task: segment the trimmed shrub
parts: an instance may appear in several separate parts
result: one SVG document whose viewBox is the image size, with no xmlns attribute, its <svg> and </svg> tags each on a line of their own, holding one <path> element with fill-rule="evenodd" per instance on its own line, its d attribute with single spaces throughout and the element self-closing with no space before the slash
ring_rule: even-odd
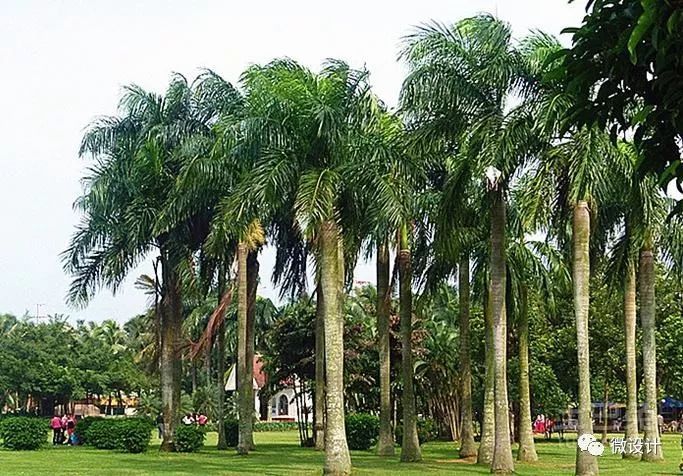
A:
<svg viewBox="0 0 683 476">
<path fill-rule="evenodd" d="M 350 450 L 369 450 L 372 446 L 376 444 L 379 436 L 379 420 L 378 416 L 364 413 L 347 414 L 345 421 L 347 442 Z"/>
<path fill-rule="evenodd" d="M 151 433 L 152 427 L 147 419 L 139 418 L 128 418 L 126 419 L 98 419 L 90 423 L 84 434 L 86 443 L 100 449 L 116 449 L 132 453 L 139 453 L 147 450 L 151 437 Z"/>
<path fill-rule="evenodd" d="M 259 421 L 254 423 L 254 432 L 275 432 L 294 431 L 298 430 L 298 422 L 281 422 L 275 421 L 269 422 L 263 421 Z"/>
<path fill-rule="evenodd" d="M 238 445 L 239 437 L 239 427 L 238 420 L 233 418 L 227 418 L 224 423 L 224 427 L 225 431 L 227 445 L 230 447 L 235 447 Z"/>
<path fill-rule="evenodd" d="M 419 443 L 423 444 L 430 441 L 436 440 L 438 436 L 438 429 L 434 419 L 417 419 L 417 430 Z M 402 424 L 397 426 L 395 432 L 396 442 L 401 445 L 403 431 L 402 430 Z"/>
<path fill-rule="evenodd" d="M 141 453 L 147 451 L 151 438 L 151 432 L 153 427 L 147 419 L 137 418 L 118 420 L 116 431 L 118 439 L 118 444 L 117 448 L 125 451 L 129 453 Z"/>
<path fill-rule="evenodd" d="M 117 449 L 118 445 L 115 428 L 117 420 L 101 418 L 95 421 L 91 422 L 84 434 L 86 443 L 99 449 Z"/>
<path fill-rule="evenodd" d="M 103 419 L 103 417 L 92 416 L 88 416 L 81 419 L 77 421 L 74 431 L 79 444 L 88 444 L 86 433 L 89 427 L 95 422 Z"/>
<path fill-rule="evenodd" d="M 187 453 L 199 451 L 204 445 L 205 432 L 203 428 L 196 425 L 180 425 L 175 428 L 174 441 L 174 451 Z"/>
<path fill-rule="evenodd" d="M 28 417 L 9 417 L 0 421 L 0 437 L 2 440 L 2 446 L 8 449 L 15 450 L 35 450 L 41 447 L 47 440 L 48 426 L 44 419 Z"/>
</svg>

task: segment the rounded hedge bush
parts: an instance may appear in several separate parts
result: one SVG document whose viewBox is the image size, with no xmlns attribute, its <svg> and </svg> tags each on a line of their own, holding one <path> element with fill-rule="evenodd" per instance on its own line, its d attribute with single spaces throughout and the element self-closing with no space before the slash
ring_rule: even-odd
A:
<svg viewBox="0 0 683 476">
<path fill-rule="evenodd" d="M 204 445 L 205 432 L 203 428 L 195 425 L 180 425 L 175 428 L 174 443 L 174 451 L 187 453 L 199 451 Z"/>
<path fill-rule="evenodd" d="M 76 437 L 79 444 L 88 444 L 86 433 L 89 427 L 95 422 L 103 419 L 103 417 L 93 416 L 89 416 L 78 420 L 74 429 L 74 433 Z"/>
<path fill-rule="evenodd" d="M 85 442 L 99 449 L 116 449 L 132 453 L 138 453 L 146 451 L 149 445 L 152 427 L 147 419 L 139 418 L 132 418 L 120 419 L 96 419 L 90 423 L 84 432 Z"/>
<path fill-rule="evenodd" d="M 369 450 L 372 446 L 376 444 L 379 436 L 379 420 L 378 416 L 364 413 L 347 414 L 345 421 L 347 442 L 350 450 Z"/>
<path fill-rule="evenodd" d="M 47 440 L 48 426 L 43 419 L 29 417 L 11 417 L 0 420 L 0 437 L 2 440 L 2 446 L 8 449 L 15 450 L 36 450 L 46 443 Z"/>
<path fill-rule="evenodd" d="M 133 418 L 122 420 L 118 423 L 117 433 L 119 444 L 118 448 L 130 453 L 140 453 L 144 452 L 148 449 L 151 438 L 152 425 L 146 419 L 138 418 Z"/>
</svg>

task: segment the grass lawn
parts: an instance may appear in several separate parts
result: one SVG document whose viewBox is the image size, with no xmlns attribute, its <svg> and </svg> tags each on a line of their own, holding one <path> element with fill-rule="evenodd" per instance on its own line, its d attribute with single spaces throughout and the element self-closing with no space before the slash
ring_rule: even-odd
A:
<svg viewBox="0 0 683 476">
<path fill-rule="evenodd" d="M 194 454 L 163 454 L 158 451 L 158 440 L 153 440 L 153 445 L 147 453 L 135 455 L 80 447 L 51 447 L 33 452 L 0 451 L 0 475 L 52 475 L 56 474 L 81 475 L 187 475 L 191 474 L 214 475 L 256 474 L 261 475 L 308 475 L 321 473 L 323 455 L 311 449 L 299 448 L 297 432 L 254 433 L 258 450 L 247 457 L 236 456 L 233 451 L 219 452 L 214 449 L 217 434 L 209 433 L 205 450 Z M 424 462 L 416 464 L 400 464 L 397 457 L 380 459 L 371 452 L 353 452 L 354 474 L 364 475 L 379 474 L 404 475 L 441 474 L 489 474 L 488 468 L 457 459 L 454 444 L 446 442 L 432 442 L 423 446 Z M 681 456 L 680 435 L 664 435 L 665 462 L 660 464 L 622 461 L 620 455 L 612 455 L 609 446 L 599 460 L 601 474 L 637 476 L 643 475 L 680 475 L 678 468 Z M 576 446 L 575 440 L 562 443 L 537 440 L 537 445 L 540 461 L 534 464 L 517 464 L 517 473 L 521 475 L 572 475 Z"/>
</svg>

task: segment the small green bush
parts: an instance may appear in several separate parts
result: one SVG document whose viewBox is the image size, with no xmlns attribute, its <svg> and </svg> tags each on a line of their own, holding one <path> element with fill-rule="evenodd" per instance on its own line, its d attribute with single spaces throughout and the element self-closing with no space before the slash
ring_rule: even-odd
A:
<svg viewBox="0 0 683 476">
<path fill-rule="evenodd" d="M 235 447 L 238 445 L 239 437 L 239 424 L 237 419 L 233 418 L 229 418 L 225 420 L 224 425 L 225 432 L 227 445 L 230 447 Z"/>
<path fill-rule="evenodd" d="M 199 451 L 204 445 L 205 432 L 203 428 L 195 425 L 180 425 L 175 428 L 174 443 L 174 451 L 187 453 Z"/>
<path fill-rule="evenodd" d="M 438 435 L 438 429 L 434 419 L 417 419 L 417 430 L 419 443 L 422 444 L 437 439 Z M 401 445 L 402 437 L 402 425 L 397 425 L 395 432 L 396 442 Z"/>
<path fill-rule="evenodd" d="M 351 450 L 367 450 L 376 444 L 379 436 L 379 418 L 375 415 L 363 413 L 356 413 L 354 414 L 348 414 L 345 421 L 346 429 L 346 434 L 348 445 Z"/>
<path fill-rule="evenodd" d="M 152 426 L 147 419 L 139 418 L 132 418 L 130 419 L 119 420 L 116 433 L 118 438 L 118 448 L 130 453 L 140 453 L 144 452 L 148 449 L 151 437 Z"/>
<path fill-rule="evenodd" d="M 36 450 L 46 443 L 47 437 L 48 427 L 44 419 L 20 416 L 6 418 L 0 421 L 0 437 L 2 440 L 2 446 L 8 449 L 15 450 Z"/>
<path fill-rule="evenodd" d="M 115 428 L 117 420 L 101 418 L 90 423 L 84 434 L 84 440 L 87 444 L 99 449 L 108 449 L 110 450 L 117 449 L 118 445 Z"/>
<path fill-rule="evenodd" d="M 85 442 L 99 449 L 117 449 L 131 453 L 138 453 L 146 451 L 149 445 L 152 427 L 147 419 L 139 418 L 132 418 L 120 419 L 99 419 L 91 422 L 88 427 L 84 432 Z"/>
<path fill-rule="evenodd" d="M 79 444 L 88 444 L 87 440 L 86 433 L 89 427 L 95 422 L 103 419 L 103 417 L 92 416 L 88 416 L 78 420 L 74 429 L 74 433 L 76 437 Z"/>
</svg>

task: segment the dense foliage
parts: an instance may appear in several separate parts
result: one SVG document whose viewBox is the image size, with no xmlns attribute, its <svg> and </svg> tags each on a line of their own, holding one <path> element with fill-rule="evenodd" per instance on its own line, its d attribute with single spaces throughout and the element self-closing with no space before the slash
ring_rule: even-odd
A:
<svg viewBox="0 0 683 476">
<path fill-rule="evenodd" d="M 588 3 L 588 13 L 579 29 L 567 29 L 573 33 L 573 45 L 567 55 L 567 72 L 570 90 L 576 94 L 577 100 L 573 108 L 572 120 L 581 123 L 597 122 L 603 127 L 612 127 L 624 131 L 633 130 L 636 145 L 640 146 L 645 157 L 642 169 L 659 171 L 665 184 L 672 178 L 683 179 L 683 168 L 680 164 L 680 141 L 683 137 L 683 97 L 680 93 L 680 86 L 683 81 L 683 63 L 680 52 L 683 47 L 683 4 L 675 0 L 660 1 L 650 0 L 593 0 Z"/>
<path fill-rule="evenodd" d="M 204 428 L 196 425 L 179 425 L 175 430 L 174 447 L 175 451 L 186 453 L 197 452 L 203 447 L 206 434 Z"/>
<path fill-rule="evenodd" d="M 135 336 L 129 334 L 113 321 L 105 321 L 100 324 L 87 324 L 80 322 L 74 327 L 63 317 L 55 316 L 47 321 L 34 322 L 27 317 L 19 319 L 9 315 L 0 315 L 0 403 L 15 411 L 26 410 L 48 416 L 52 416 L 55 404 L 67 404 L 71 399 L 102 398 L 102 411 L 107 410 L 108 397 L 130 392 L 149 386 L 149 381 L 143 370 L 135 361 Z"/>
<path fill-rule="evenodd" d="M 151 437 L 152 425 L 149 420 L 142 418 L 110 418 L 92 421 L 84 432 L 86 445 L 87 444 L 99 449 L 107 449 L 112 450 L 116 449 L 131 453 L 138 453 L 147 451 Z"/>
<path fill-rule="evenodd" d="M 47 422 L 43 419 L 28 417 L 10 417 L 0 420 L 0 437 L 3 447 L 12 450 L 35 450 L 46 444 L 48 428 Z"/>
<path fill-rule="evenodd" d="M 375 415 L 360 413 L 350 413 L 346 415 L 345 423 L 347 440 L 350 449 L 355 450 L 368 450 L 377 443 L 379 432 L 379 418 Z"/>
</svg>

